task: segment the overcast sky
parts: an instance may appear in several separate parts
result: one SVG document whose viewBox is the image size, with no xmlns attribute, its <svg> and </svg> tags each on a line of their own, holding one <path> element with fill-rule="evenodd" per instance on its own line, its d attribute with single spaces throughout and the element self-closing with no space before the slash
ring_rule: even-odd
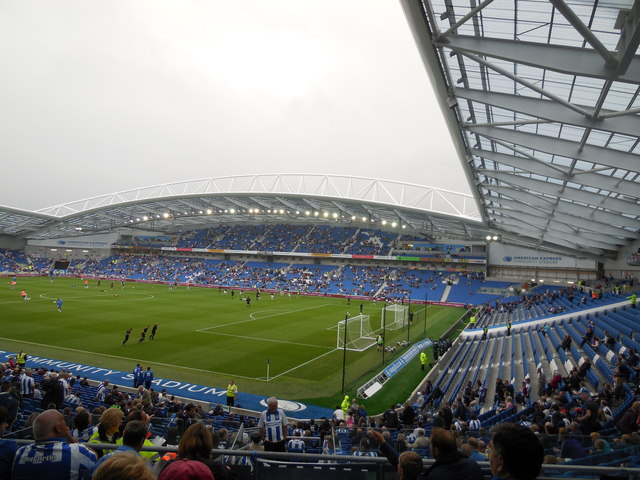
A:
<svg viewBox="0 0 640 480">
<path fill-rule="evenodd" d="M 191 179 L 251 173 L 314 173 L 343 174 L 405 181 L 468 193 L 469 189 L 400 4 L 390 0 L 245 0 L 241 1 L 133 0 L 3 0 L 0 4 L 0 150 L 2 166 L 0 205 L 36 209 L 127 189 Z"/>
</svg>

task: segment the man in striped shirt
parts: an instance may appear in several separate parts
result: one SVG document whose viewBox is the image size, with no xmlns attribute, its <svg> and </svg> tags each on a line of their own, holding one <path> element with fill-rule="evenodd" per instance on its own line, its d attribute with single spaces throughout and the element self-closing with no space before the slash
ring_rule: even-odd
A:
<svg viewBox="0 0 640 480">
<path fill-rule="evenodd" d="M 108 390 L 109 380 L 104 380 L 99 386 L 97 391 L 95 400 L 100 402 L 104 402 L 108 393 Z"/>
<path fill-rule="evenodd" d="M 32 372 L 31 368 L 26 370 L 19 376 L 20 384 L 20 392 L 23 398 L 33 398 L 34 394 L 35 386 L 35 382 L 32 376 Z"/>
<path fill-rule="evenodd" d="M 286 452 L 286 435 L 288 420 L 282 409 L 278 409 L 278 402 L 276 397 L 272 397 L 267 400 L 267 409 L 261 413 L 258 425 L 262 439 L 264 440 L 265 451 L 273 451 Z"/>
<path fill-rule="evenodd" d="M 65 422 L 63 415 L 55 409 L 43 411 L 35 420 L 33 426 L 33 433 L 37 443 L 24 446 L 17 451 L 13 466 L 12 480 L 27 480 L 38 478 L 53 480 L 80 480 L 85 474 L 91 470 L 97 459 L 95 452 L 89 448 L 75 442 Z"/>
</svg>

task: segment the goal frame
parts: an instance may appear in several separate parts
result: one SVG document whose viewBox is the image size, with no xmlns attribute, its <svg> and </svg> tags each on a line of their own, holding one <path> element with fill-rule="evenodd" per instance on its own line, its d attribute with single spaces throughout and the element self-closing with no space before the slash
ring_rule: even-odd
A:
<svg viewBox="0 0 640 480">
<path fill-rule="evenodd" d="M 338 322 L 337 329 L 337 339 L 336 348 L 361 352 L 366 350 L 376 344 L 376 336 L 371 327 L 369 315 L 358 315 Z M 345 328 L 347 335 L 346 348 L 345 345 Z"/>
<path fill-rule="evenodd" d="M 381 314 L 381 329 L 384 322 L 384 330 L 399 330 L 406 327 L 409 321 L 409 306 L 400 304 L 396 304 L 394 303 L 383 308 Z M 391 312 L 393 318 L 389 318 Z"/>
</svg>

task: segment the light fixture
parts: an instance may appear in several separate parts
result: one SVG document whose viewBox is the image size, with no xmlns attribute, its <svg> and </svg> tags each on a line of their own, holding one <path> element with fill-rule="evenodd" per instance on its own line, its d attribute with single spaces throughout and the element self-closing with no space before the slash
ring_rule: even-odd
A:
<svg viewBox="0 0 640 480">
<path fill-rule="evenodd" d="M 382 220 L 382 225 L 386 225 L 387 223 L 387 221 L 386 220 Z"/>
<path fill-rule="evenodd" d="M 336 219 L 337 219 L 339 215 L 337 215 L 339 214 L 334 212 L 332 215 L 333 218 Z"/>
<path fill-rule="evenodd" d="M 329 213 L 325 211 L 324 213 L 323 211 L 323 217 L 326 218 L 329 216 Z"/>
<path fill-rule="evenodd" d="M 362 220 L 364 222 L 368 221 L 367 220 L 367 217 L 364 217 L 363 215 Z"/>
<path fill-rule="evenodd" d="M 398 227 L 397 226 L 397 221 L 396 223 L 395 221 L 391 223 L 391 226 L 394 228 Z"/>
<path fill-rule="evenodd" d="M 233 214 L 235 214 L 236 211 L 233 207 L 231 210 L 230 208 L 230 213 Z"/>
</svg>

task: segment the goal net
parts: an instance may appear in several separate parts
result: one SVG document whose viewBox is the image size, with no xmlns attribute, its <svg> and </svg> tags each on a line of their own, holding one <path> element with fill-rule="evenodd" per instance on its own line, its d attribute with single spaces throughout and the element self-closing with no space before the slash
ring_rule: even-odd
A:
<svg viewBox="0 0 640 480">
<path fill-rule="evenodd" d="M 393 304 L 383 308 L 381 322 L 385 321 L 385 330 L 397 330 L 406 327 L 408 320 L 408 306 L 400 304 Z M 382 328 L 382 322 L 380 327 Z"/>
<path fill-rule="evenodd" d="M 370 315 L 358 315 L 338 323 L 337 336 L 337 348 L 341 349 L 345 348 L 345 342 L 347 350 L 359 351 L 363 351 L 376 344 L 376 336 L 373 332 L 370 325 Z"/>
</svg>

